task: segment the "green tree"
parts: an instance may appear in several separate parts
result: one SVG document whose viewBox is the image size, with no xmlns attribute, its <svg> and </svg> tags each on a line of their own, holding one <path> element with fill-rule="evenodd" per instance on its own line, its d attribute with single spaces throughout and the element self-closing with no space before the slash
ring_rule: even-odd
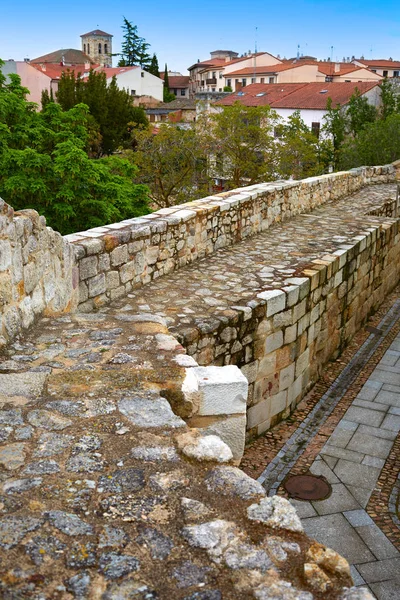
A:
<svg viewBox="0 0 400 600">
<path fill-rule="evenodd" d="M 139 65 L 144 69 L 149 68 L 151 62 L 151 58 L 148 52 L 149 45 L 143 38 L 139 36 L 137 26 L 128 21 L 124 16 L 122 28 L 124 33 L 123 36 L 122 51 L 117 55 L 121 57 L 118 66 L 130 66 Z"/>
<path fill-rule="evenodd" d="M 326 140 L 319 140 L 310 130 L 301 118 L 300 111 L 296 110 L 288 119 L 284 124 L 280 125 L 280 136 L 277 144 L 278 164 L 278 170 L 281 176 L 286 179 L 292 177 L 295 179 L 300 179 L 321 174 L 326 170 L 327 166 L 326 162 L 329 156 L 327 152 L 329 142 Z"/>
<path fill-rule="evenodd" d="M 369 103 L 367 98 L 361 94 L 357 87 L 354 93 L 353 93 L 347 106 L 347 113 L 350 132 L 355 136 L 359 134 L 366 124 L 371 123 L 376 120 L 377 115 L 377 111 L 375 107 Z"/>
<path fill-rule="evenodd" d="M 169 85 L 169 76 L 168 71 L 167 64 L 165 64 L 164 75 L 163 99 L 163 101 L 166 103 L 173 101 L 176 98 L 174 94 L 170 92 Z"/>
<path fill-rule="evenodd" d="M 145 130 L 136 132 L 137 149 L 135 153 L 135 160 L 139 168 L 139 181 L 149 186 L 151 199 L 156 208 L 167 207 L 200 198 L 208 192 L 207 164 L 195 130 L 187 129 L 166 125 L 161 125 L 157 133 Z"/>
<path fill-rule="evenodd" d="M 326 115 L 322 118 L 324 118 L 325 123 L 322 129 L 323 133 L 327 135 L 332 140 L 332 151 L 331 162 L 334 170 L 337 170 L 341 157 L 341 152 L 348 128 L 348 117 L 345 108 L 339 104 L 335 107 L 332 106 L 332 100 L 329 96 L 327 100 Z"/>
<path fill-rule="evenodd" d="M 147 69 L 149 73 L 150 73 L 157 77 L 160 77 L 159 66 L 157 57 L 155 53 L 154 53 L 152 57 L 150 65 L 148 69 Z"/>
<path fill-rule="evenodd" d="M 91 70 L 87 78 L 84 82 L 79 74 L 75 77 L 74 73 L 70 72 L 63 73 L 60 79 L 57 99 L 64 110 L 68 110 L 78 103 L 84 103 L 89 107 L 90 113 L 98 125 L 101 136 L 101 143 L 99 147 L 99 154 L 111 154 L 119 147 L 129 143 L 132 124 L 148 125 L 148 121 L 143 109 L 133 106 L 131 96 L 124 90 L 118 88 L 115 76 L 108 86 L 105 73 Z"/>
<path fill-rule="evenodd" d="M 7 85 L 0 71 L 0 195 L 16 209 L 33 208 L 46 217 L 48 224 L 64 234 L 148 213 L 148 192 L 145 186 L 136 184 L 137 168 L 130 159 L 113 156 L 98 160 L 91 159 L 87 152 L 90 134 L 90 116 L 86 105 L 80 104 L 64 112 L 59 104 L 50 101 L 42 112 L 37 112 L 34 104 L 26 101 L 27 90 L 20 85 L 20 78 L 16 75 L 10 75 L 11 82 Z"/>
<path fill-rule="evenodd" d="M 202 127 L 208 150 L 209 155 L 213 157 L 214 169 L 214 176 L 225 180 L 227 189 L 240 187 L 274 179 L 276 171 L 276 159 L 275 142 L 273 134 L 274 127 L 277 122 L 277 114 L 267 106 L 257 107 L 246 107 L 237 102 L 231 106 L 224 107 L 222 112 L 210 116 L 207 122 L 203 122 Z"/>
<path fill-rule="evenodd" d="M 395 89 L 391 81 L 386 78 L 380 83 L 381 99 L 380 115 L 382 119 L 386 119 L 389 116 L 394 113 L 400 113 L 400 96 L 396 94 Z"/>
</svg>

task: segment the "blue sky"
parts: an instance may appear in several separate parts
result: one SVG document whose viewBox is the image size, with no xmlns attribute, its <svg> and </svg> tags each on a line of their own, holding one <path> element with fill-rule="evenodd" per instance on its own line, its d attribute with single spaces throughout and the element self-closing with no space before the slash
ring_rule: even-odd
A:
<svg viewBox="0 0 400 600">
<path fill-rule="evenodd" d="M 265 50 L 288 58 L 296 55 L 298 43 L 302 53 L 322 58 L 329 57 L 333 45 L 333 59 L 341 60 L 343 56 L 363 55 L 367 58 L 394 58 L 400 60 L 400 11 L 398 2 L 392 0 L 318 1 L 292 1 L 267 3 L 261 0 L 254 0 L 249 4 L 238 0 L 189 3 L 182 0 L 141 2 L 77 0 L 60 1 L 48 0 L 20 0 L 15 4 L 0 0 L 0 58 L 20 60 L 26 57 L 33 58 L 60 48 L 80 48 L 80 35 L 97 27 L 114 35 L 113 52 L 119 52 L 122 38 L 121 24 L 123 15 L 138 26 L 139 33 L 151 44 L 151 51 L 157 54 L 161 70 L 168 62 L 168 68 L 186 73 L 186 68 L 198 60 L 209 58 L 209 52 L 216 49 L 232 49 L 241 54 L 254 49 L 256 26 L 258 50 Z"/>
</svg>

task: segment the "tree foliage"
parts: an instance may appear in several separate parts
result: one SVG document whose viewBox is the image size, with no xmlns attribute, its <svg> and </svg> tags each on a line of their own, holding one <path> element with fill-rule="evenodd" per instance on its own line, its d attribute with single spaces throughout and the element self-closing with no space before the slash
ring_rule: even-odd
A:
<svg viewBox="0 0 400 600">
<path fill-rule="evenodd" d="M 151 58 L 148 52 L 150 45 L 139 35 L 137 26 L 123 17 L 123 23 L 122 28 L 124 33 L 123 35 L 122 50 L 120 54 L 117 55 L 121 57 L 118 66 L 129 66 L 140 65 L 142 69 L 149 70 L 151 63 Z"/>
<path fill-rule="evenodd" d="M 167 64 L 165 64 L 164 75 L 163 99 L 163 101 L 166 103 L 173 101 L 176 98 L 174 94 L 170 92 L 169 85 L 169 76 L 168 71 Z"/>
<path fill-rule="evenodd" d="M 89 107 L 90 113 L 99 127 L 102 142 L 98 146 L 99 154 L 111 154 L 118 148 L 127 143 L 130 137 L 130 129 L 133 123 L 137 125 L 147 126 L 148 122 L 143 108 L 133 106 L 131 96 L 125 91 L 118 88 L 115 76 L 108 86 L 105 73 L 91 70 L 86 80 L 82 79 L 80 75 L 70 71 L 62 73 L 59 83 L 57 99 L 63 109 L 68 110 L 80 103 L 84 103 Z"/>
<path fill-rule="evenodd" d="M 148 196 L 146 187 L 135 183 L 137 168 L 129 159 L 113 156 L 97 160 L 89 158 L 87 150 L 90 136 L 90 117 L 87 105 L 80 104 L 66 111 L 54 102 L 48 102 L 41 114 L 37 112 L 34 104 L 26 101 L 27 90 L 20 85 L 20 78 L 16 75 L 10 75 L 11 82 L 7 84 L 0 71 L 0 195 L 16 209 L 33 208 L 46 217 L 48 224 L 63 234 L 82 230 L 146 213 L 148 209 Z"/>
<path fill-rule="evenodd" d="M 157 133 L 145 130 L 140 131 L 135 134 L 137 145 L 135 160 L 139 168 L 139 180 L 149 187 L 151 200 L 157 208 L 169 207 L 173 205 L 187 202 L 191 200 L 200 198 L 208 193 L 207 162 L 199 143 L 199 139 L 194 129 L 182 129 L 178 127 L 166 125 L 161 125 Z"/>
<path fill-rule="evenodd" d="M 366 125 L 375 121 L 377 116 L 377 109 L 369 103 L 367 97 L 361 95 L 360 91 L 356 88 L 355 92 L 351 97 L 347 107 L 348 124 L 350 133 L 354 136 L 358 135 Z"/>
<path fill-rule="evenodd" d="M 148 72 L 159 78 L 160 76 L 158 60 L 156 54 L 154 53 L 152 57 L 150 65 L 148 69 Z"/>
</svg>

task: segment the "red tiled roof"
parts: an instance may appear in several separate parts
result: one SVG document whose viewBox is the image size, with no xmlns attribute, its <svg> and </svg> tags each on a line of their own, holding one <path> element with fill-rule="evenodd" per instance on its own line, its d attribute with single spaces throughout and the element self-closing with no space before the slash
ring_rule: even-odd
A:
<svg viewBox="0 0 400 600">
<path fill-rule="evenodd" d="M 295 63 L 289 63 L 279 64 L 267 66 L 256 66 L 256 70 L 254 67 L 247 67 L 237 71 L 225 74 L 225 77 L 237 76 L 257 74 L 274 74 L 283 71 L 301 67 L 306 65 L 315 64 L 306 62 L 302 63 Z"/>
<path fill-rule="evenodd" d="M 318 68 L 319 71 L 327 75 L 338 76 L 344 75 L 358 70 L 365 69 L 365 67 L 361 67 L 353 64 L 347 63 L 322 62 L 321 62 L 317 62 Z M 335 65 L 339 63 L 339 68 L 337 71 Z"/>
<path fill-rule="evenodd" d="M 96 73 L 97 72 L 103 72 L 106 74 L 106 78 L 108 79 L 113 77 L 114 75 L 118 75 L 123 73 L 129 71 L 140 68 L 139 66 L 133 65 L 135 66 L 117 67 L 99 67 L 95 68 Z"/>
<path fill-rule="evenodd" d="M 371 68 L 374 67 L 374 68 L 378 68 L 380 67 L 385 69 L 389 68 L 396 69 L 396 70 L 400 69 L 400 61 L 395 61 L 384 59 L 376 59 L 370 60 L 360 59 L 356 59 L 358 63 L 359 62 Z"/>
<path fill-rule="evenodd" d="M 67 71 L 72 72 L 76 74 L 81 73 L 82 75 L 87 72 L 92 68 L 96 67 L 96 65 L 92 65 L 88 68 L 83 64 L 79 64 L 71 66 L 66 66 L 48 63 L 49 64 L 36 63 L 30 62 L 30 65 L 39 71 L 43 73 L 52 79 L 59 79 L 62 73 Z"/>
<path fill-rule="evenodd" d="M 169 81 L 169 87 L 172 88 L 187 88 L 189 85 L 190 77 L 188 76 L 170 76 L 168 77 Z M 160 73 L 160 77 L 163 81 L 164 79 L 164 73 Z"/>
<path fill-rule="evenodd" d="M 223 58 L 214 58 L 216 59 L 211 59 L 202 61 L 194 64 L 188 68 L 189 71 L 197 67 L 201 67 L 214 66 L 216 67 L 221 66 L 227 64 Z"/>
<path fill-rule="evenodd" d="M 377 86 L 379 82 L 349 82 L 317 83 L 313 82 L 311 83 L 289 84 L 254 84 L 244 87 L 242 91 L 238 93 L 234 93 L 215 103 L 216 106 L 226 106 L 231 105 L 238 101 L 247 106 L 261 106 L 268 105 L 274 108 L 309 109 L 314 109 L 325 110 L 328 98 L 331 98 L 334 106 L 338 104 L 342 105 L 346 105 L 357 88 L 363 94 Z"/>
</svg>

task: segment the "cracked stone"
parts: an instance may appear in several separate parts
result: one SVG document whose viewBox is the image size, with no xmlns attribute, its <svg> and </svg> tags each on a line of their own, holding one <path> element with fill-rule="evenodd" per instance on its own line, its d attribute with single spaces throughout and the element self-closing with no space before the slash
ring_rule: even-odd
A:
<svg viewBox="0 0 400 600">
<path fill-rule="evenodd" d="M 139 570 L 140 566 L 139 560 L 135 557 L 131 555 L 121 555 L 114 553 L 102 554 L 99 561 L 100 569 L 104 574 L 107 579 L 115 579 L 127 575 L 132 572 Z"/>
<path fill-rule="evenodd" d="M 196 460 L 201 461 L 229 462 L 234 457 L 231 450 L 217 435 L 201 435 L 198 431 L 192 430 L 177 437 L 178 446 L 185 455 Z"/>
<path fill-rule="evenodd" d="M 39 528 L 42 524 L 44 520 L 31 517 L 26 517 L 8 516 L 0 520 L 0 546 L 7 550 L 15 546 L 24 538 L 26 534 Z"/>
<path fill-rule="evenodd" d="M 177 588 L 184 588 L 196 585 L 207 583 L 207 574 L 211 571 L 211 567 L 200 567 L 190 561 L 186 561 L 179 565 L 173 570 L 172 575 L 177 581 Z"/>
<path fill-rule="evenodd" d="M 72 421 L 68 419 L 61 417 L 50 412 L 42 409 L 32 410 L 28 415 L 27 418 L 30 424 L 37 427 L 49 430 L 53 430 L 57 431 L 62 430 L 72 425 Z"/>
<path fill-rule="evenodd" d="M 26 552 L 34 563 L 38 566 L 41 564 L 46 557 L 50 557 L 54 559 L 59 559 L 67 546 L 54 536 L 49 535 L 47 536 L 35 536 L 26 544 L 25 549 Z"/>
<path fill-rule="evenodd" d="M 138 397 L 126 397 L 119 401 L 118 406 L 121 413 L 125 416 L 135 425 L 142 428 L 163 427 L 169 427 L 174 428 L 181 427 L 185 427 L 186 423 L 179 417 L 174 414 L 167 400 L 157 395 L 150 395 L 146 398 Z"/>
<path fill-rule="evenodd" d="M 129 537 L 123 529 L 118 528 L 106 525 L 100 535 L 98 544 L 99 548 L 106 548 L 106 547 L 118 549 L 119 548 L 123 548 L 129 541 Z"/>
<path fill-rule="evenodd" d="M 33 456 L 38 457 L 45 457 L 61 453 L 70 446 L 74 438 L 72 435 L 61 434 L 51 433 L 42 433 L 38 441 L 38 445 L 34 452 Z"/>
<path fill-rule="evenodd" d="M 60 468 L 57 462 L 53 460 L 43 460 L 27 465 L 23 472 L 25 474 L 32 475 L 51 474 L 59 472 Z"/>
<path fill-rule="evenodd" d="M 135 540 L 140 544 L 148 547 L 152 558 L 163 560 L 169 556 L 174 545 L 171 539 L 154 528 L 142 526 L 138 526 L 139 535 Z"/>
<path fill-rule="evenodd" d="M 24 453 L 25 443 L 13 443 L 0 448 L 0 463 L 8 470 L 13 470 L 17 469 L 23 465 L 25 461 L 25 451 Z"/>
<path fill-rule="evenodd" d="M 266 492 L 260 483 L 251 478 L 242 471 L 235 467 L 226 466 L 224 467 L 218 467 L 214 469 L 207 475 L 206 480 L 207 489 L 225 495 L 231 495 L 238 496 L 245 500 L 251 499 L 258 496 L 265 496 Z"/>
<path fill-rule="evenodd" d="M 82 520 L 76 515 L 72 513 L 68 513 L 58 510 L 50 511 L 45 515 L 52 525 L 67 535 L 71 536 L 80 535 L 92 535 L 93 531 L 92 526 Z"/>
<path fill-rule="evenodd" d="M 284 498 L 277 496 L 263 498 L 258 504 L 253 504 L 247 508 L 248 519 L 262 522 L 271 527 L 275 528 L 277 527 L 297 532 L 303 532 L 303 528 L 300 520 L 294 508 L 289 501 Z"/>
<path fill-rule="evenodd" d="M 137 492 L 143 489 L 145 485 L 144 472 L 142 469 L 129 468 L 127 469 L 120 469 L 108 476 L 101 476 L 98 483 L 98 487 L 102 489 L 105 492 L 117 493 L 126 492 Z"/>
</svg>

